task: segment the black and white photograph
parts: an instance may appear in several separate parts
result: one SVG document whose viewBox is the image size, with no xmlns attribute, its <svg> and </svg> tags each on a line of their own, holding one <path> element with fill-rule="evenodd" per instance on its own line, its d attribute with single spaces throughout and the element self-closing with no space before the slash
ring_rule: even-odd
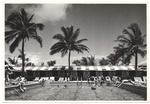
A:
<svg viewBox="0 0 150 104">
<path fill-rule="evenodd" d="M 127 102 L 128 101 L 145 102 L 148 100 L 147 91 L 147 20 L 147 3 L 4 3 L 4 33 L 0 35 L 4 35 L 4 60 L 2 60 L 4 64 L 3 72 L 4 98 L 4 102 L 19 101 L 23 102 L 28 101 L 83 101 L 123 101 Z"/>
</svg>

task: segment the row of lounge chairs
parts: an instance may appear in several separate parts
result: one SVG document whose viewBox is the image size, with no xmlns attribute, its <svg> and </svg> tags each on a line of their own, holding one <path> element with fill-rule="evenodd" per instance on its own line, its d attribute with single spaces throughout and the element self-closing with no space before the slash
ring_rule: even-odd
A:
<svg viewBox="0 0 150 104">
<path fill-rule="evenodd" d="M 141 77 L 134 77 L 134 80 L 128 79 L 127 79 L 121 80 L 123 81 L 119 84 L 118 88 L 119 87 L 124 83 L 130 83 L 137 86 L 142 86 L 142 87 L 147 85 L 147 77 L 145 76 L 143 76 L 143 81 Z"/>
<path fill-rule="evenodd" d="M 121 83 L 122 81 L 125 81 L 125 80 L 130 80 L 130 79 L 124 79 L 124 80 L 122 80 L 122 81 L 118 79 L 117 76 L 115 76 L 111 78 L 108 76 L 105 77 L 105 80 L 106 82 L 120 82 Z M 134 83 L 141 83 L 141 84 L 146 84 L 147 83 L 147 77 L 146 76 L 143 76 L 143 81 L 141 77 L 134 77 L 134 80 L 133 81 Z M 38 81 L 44 79 L 45 81 L 50 80 L 50 81 L 55 81 L 55 77 L 41 77 L 41 78 L 37 77 L 34 80 L 34 81 Z M 59 77 L 58 81 L 62 82 L 62 81 L 66 81 L 64 80 L 64 77 Z M 121 81 L 121 82 L 120 81 Z"/>
<path fill-rule="evenodd" d="M 104 77 L 104 81 L 108 86 L 112 85 L 116 84 L 115 85 L 119 87 L 124 83 L 130 83 L 137 86 L 146 86 L 147 84 L 147 77 L 145 76 L 142 77 L 144 78 L 138 77 L 134 77 L 133 80 L 129 79 L 121 79 L 120 77 L 114 76 L 111 78 L 109 76 L 105 76 L 107 77 Z M 90 80 L 88 82 L 90 81 L 90 83 L 96 83 L 94 84 L 98 83 L 97 84 L 100 82 L 101 82 L 99 78 L 95 77 L 94 80 Z"/>
<path fill-rule="evenodd" d="M 42 78 L 37 77 L 33 80 L 35 81 L 39 81 L 44 79 L 45 81 L 49 80 L 53 82 L 54 80 L 55 82 L 55 77 L 49 77 L 51 78 L 47 77 L 40 77 Z M 64 77 L 59 77 L 58 81 L 63 82 L 64 80 L 65 82 Z"/>
</svg>

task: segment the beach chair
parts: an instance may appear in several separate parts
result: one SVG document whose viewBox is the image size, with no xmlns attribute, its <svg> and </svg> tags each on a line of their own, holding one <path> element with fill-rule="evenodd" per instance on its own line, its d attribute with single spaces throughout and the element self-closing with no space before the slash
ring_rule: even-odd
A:
<svg viewBox="0 0 150 104">
<path fill-rule="evenodd" d="M 12 79 L 10 80 L 10 84 L 15 85 L 17 85 L 20 81 L 20 77 L 15 78 L 17 79 Z"/>
<path fill-rule="evenodd" d="M 43 79 L 46 81 L 50 78 L 48 77 L 41 77 L 40 80 L 44 80 Z"/>
<path fill-rule="evenodd" d="M 61 82 L 65 81 L 64 80 L 63 76 L 62 78 L 61 76 L 58 81 Z"/>
<path fill-rule="evenodd" d="M 37 77 L 33 80 L 35 81 L 39 81 L 39 77 Z"/>
<path fill-rule="evenodd" d="M 145 76 L 143 76 L 143 80 L 145 84 L 146 86 L 147 84 L 147 77 Z"/>
<path fill-rule="evenodd" d="M 107 86 L 111 86 L 113 83 L 114 85 L 114 83 L 109 76 L 106 76 L 105 78 L 107 85 Z"/>
<path fill-rule="evenodd" d="M 146 82 L 144 81 L 142 81 L 141 77 L 134 77 L 135 84 L 136 83 L 137 83 L 141 85 L 146 85 Z"/>
<path fill-rule="evenodd" d="M 122 82 L 117 86 L 119 87 L 124 83 L 130 83 L 135 86 L 141 86 L 142 88 L 142 84 L 138 81 L 143 81 L 139 78 L 141 77 L 134 77 L 134 81 L 133 81 L 130 79 L 126 79 L 122 80 Z"/>
<path fill-rule="evenodd" d="M 146 82 L 147 82 L 147 77 L 145 76 L 143 76 L 143 81 Z"/>
<path fill-rule="evenodd" d="M 50 77 L 50 82 L 56 81 L 54 79 L 54 77 Z"/>
<path fill-rule="evenodd" d="M 49 80 L 49 77 L 44 77 L 44 80 L 47 80 L 45 81 Z"/>
<path fill-rule="evenodd" d="M 106 81 L 107 82 L 111 82 L 112 81 L 110 77 L 108 76 L 105 77 Z"/>
</svg>

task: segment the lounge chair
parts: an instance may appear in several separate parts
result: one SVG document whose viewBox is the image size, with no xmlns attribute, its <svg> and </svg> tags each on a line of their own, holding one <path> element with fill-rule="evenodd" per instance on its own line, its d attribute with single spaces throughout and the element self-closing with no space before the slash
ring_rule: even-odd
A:
<svg viewBox="0 0 150 104">
<path fill-rule="evenodd" d="M 113 85 L 111 84 L 115 84 L 114 83 L 109 76 L 106 76 L 105 78 L 107 85 L 108 86 Z"/>
<path fill-rule="evenodd" d="M 106 82 L 111 82 L 112 81 L 110 77 L 108 76 L 105 77 Z"/>
<path fill-rule="evenodd" d="M 44 80 L 49 80 L 49 77 L 44 77 Z"/>
<path fill-rule="evenodd" d="M 143 76 L 143 80 L 145 83 L 146 86 L 147 84 L 147 77 L 145 76 Z"/>
<path fill-rule="evenodd" d="M 142 85 L 146 85 L 146 78 L 144 82 L 141 78 L 142 77 L 134 77 L 135 84 L 136 83 L 138 83 Z M 144 79 L 144 78 L 143 77 L 143 79 Z"/>
<path fill-rule="evenodd" d="M 55 82 L 54 77 L 50 77 L 50 81 L 53 82 L 54 80 Z"/>
<path fill-rule="evenodd" d="M 20 77 L 15 78 L 17 79 L 10 79 L 9 83 L 10 81 L 10 84 L 15 85 L 17 85 L 20 81 L 21 80 Z"/>
<path fill-rule="evenodd" d="M 126 79 L 122 80 L 122 82 L 117 86 L 119 87 L 124 83 L 131 83 L 133 85 L 142 86 L 142 84 L 138 82 L 137 81 L 138 80 L 140 79 L 138 78 L 136 79 L 135 77 L 136 81 L 135 81 L 133 81 L 130 79 Z"/>
<path fill-rule="evenodd" d="M 37 77 L 33 80 L 35 81 L 39 81 L 39 77 Z"/>
<path fill-rule="evenodd" d="M 62 82 L 64 81 L 64 78 L 63 77 L 59 77 L 59 80 L 57 81 Z"/>
<path fill-rule="evenodd" d="M 49 77 L 42 77 L 40 78 L 45 80 L 45 81 L 49 80 Z"/>
</svg>

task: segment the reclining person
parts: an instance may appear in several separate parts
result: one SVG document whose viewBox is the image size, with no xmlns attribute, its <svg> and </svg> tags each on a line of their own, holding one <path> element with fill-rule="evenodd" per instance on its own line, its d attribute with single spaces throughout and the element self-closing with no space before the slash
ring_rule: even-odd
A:
<svg viewBox="0 0 150 104">
<path fill-rule="evenodd" d="M 21 92 L 25 92 L 26 88 L 24 87 L 23 87 L 25 83 L 24 80 L 23 81 L 21 75 L 18 80 L 17 86 L 18 86 Z"/>
<path fill-rule="evenodd" d="M 120 87 L 123 83 L 127 83 L 128 82 L 134 85 L 136 85 L 143 86 L 139 83 L 136 83 L 130 79 L 126 79 L 122 80 L 122 82 L 117 86 Z"/>
</svg>

